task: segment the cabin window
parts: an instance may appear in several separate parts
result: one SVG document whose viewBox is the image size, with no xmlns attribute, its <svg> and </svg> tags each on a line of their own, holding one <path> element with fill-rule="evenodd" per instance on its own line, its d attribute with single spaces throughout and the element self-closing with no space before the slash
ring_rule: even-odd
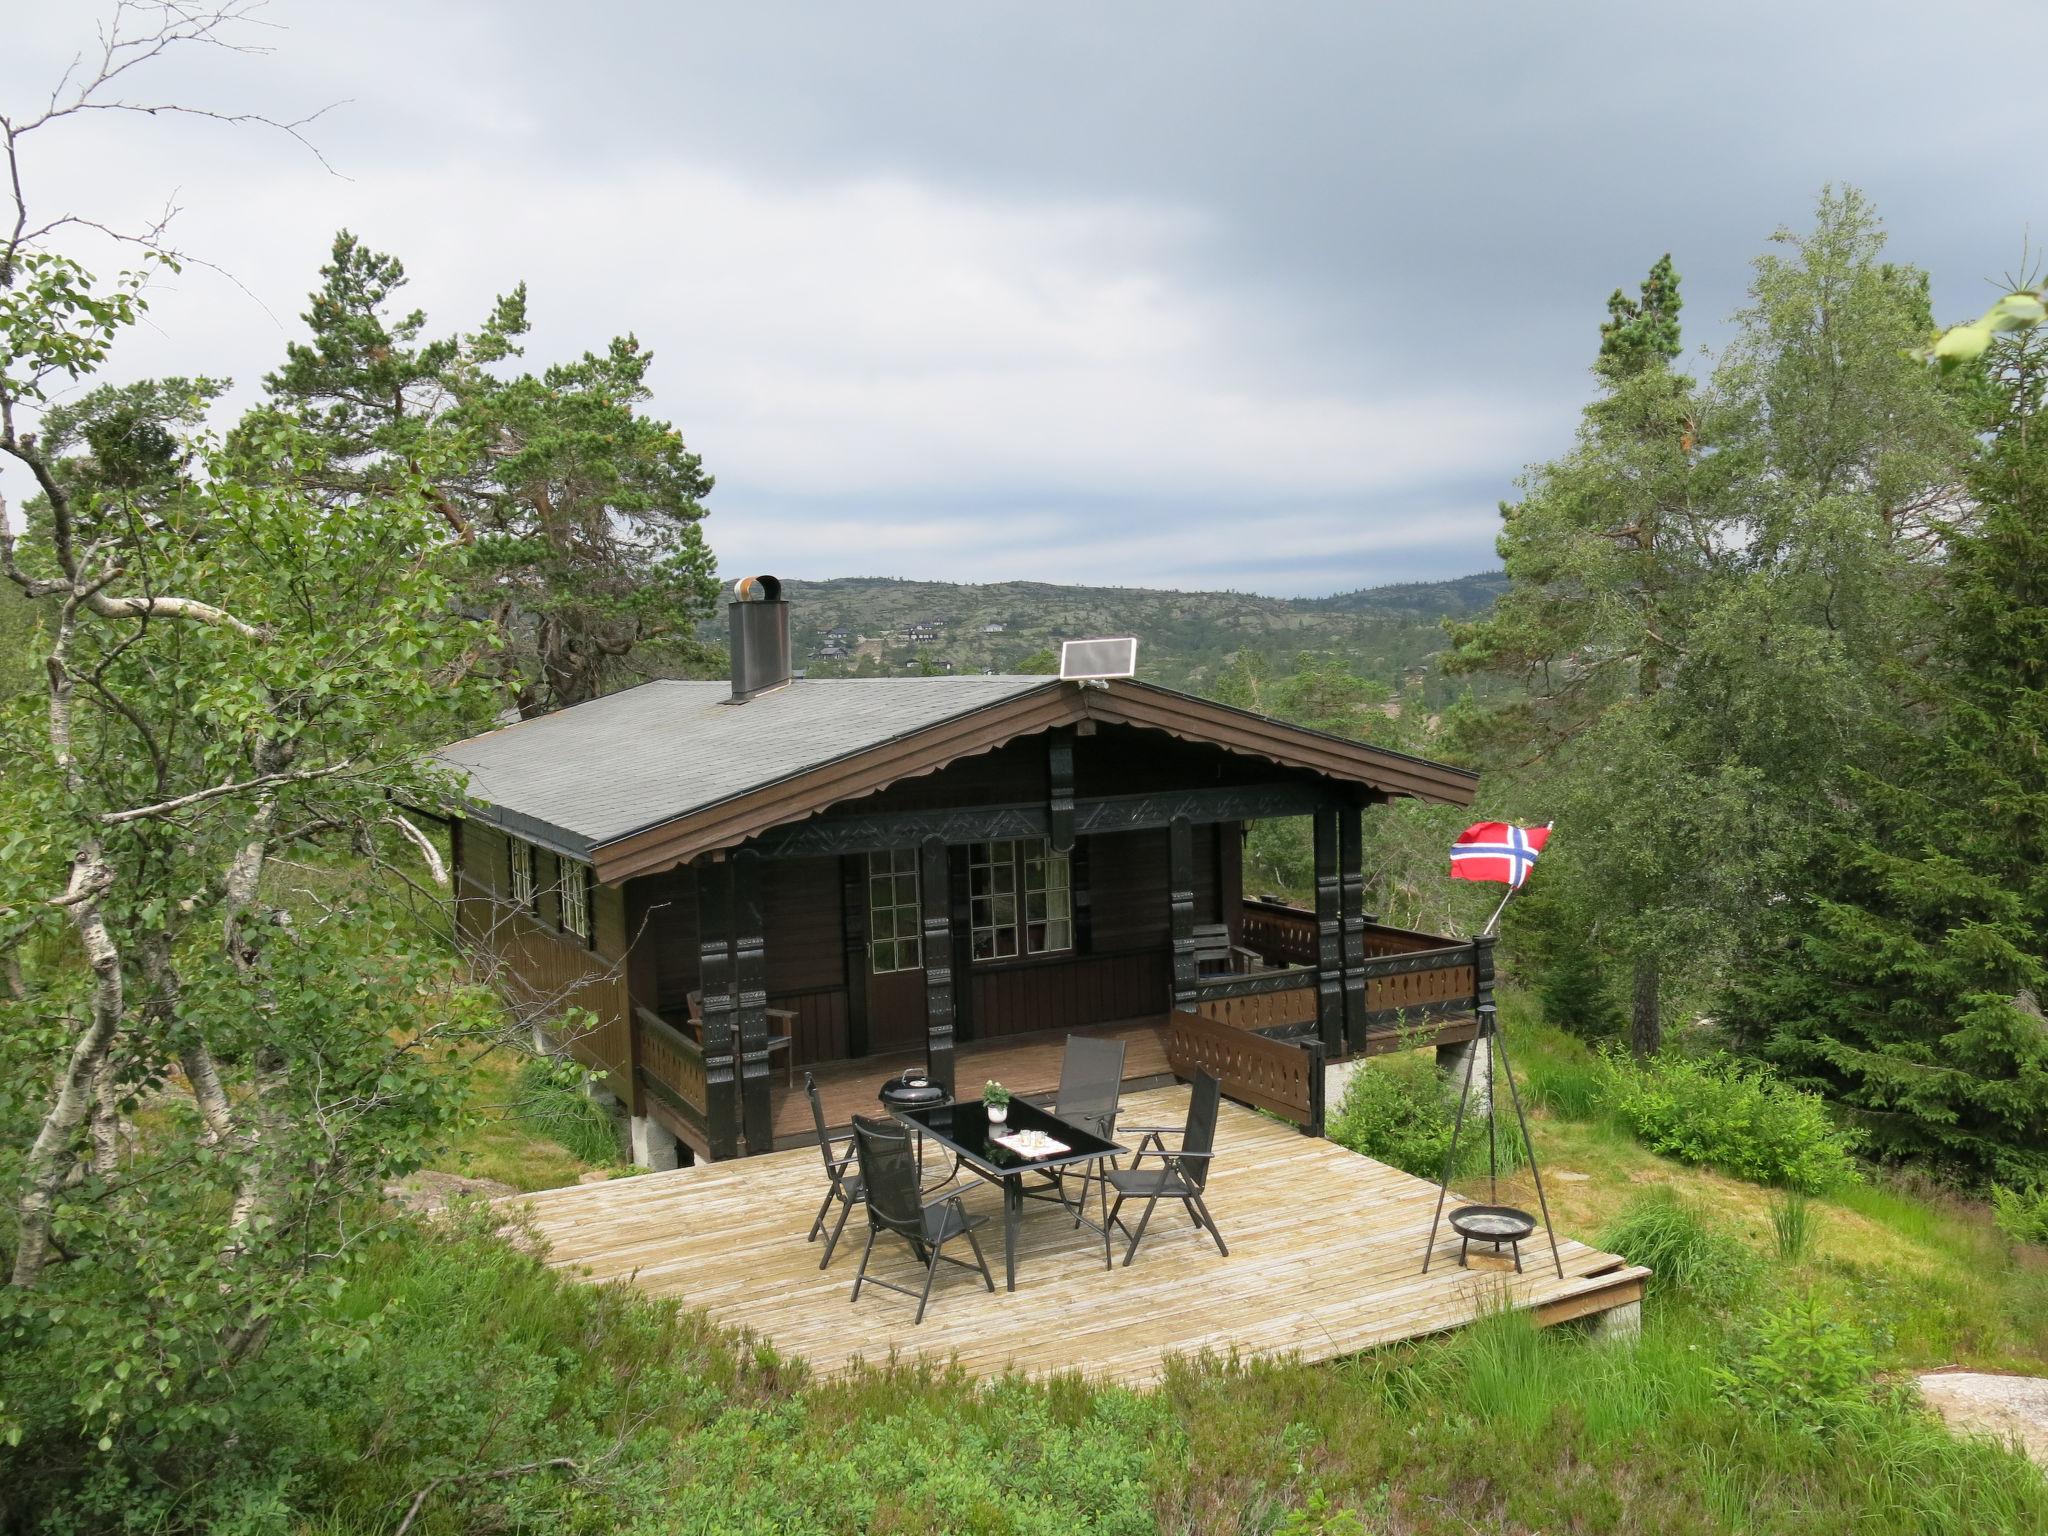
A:
<svg viewBox="0 0 2048 1536">
<path fill-rule="evenodd" d="M 921 929 L 921 900 L 917 850 L 899 849 L 868 854 L 870 968 L 876 974 L 915 970 L 922 966 Z"/>
<path fill-rule="evenodd" d="M 589 896 L 589 867 L 562 859 L 557 862 L 560 873 L 560 925 L 563 931 L 587 942 L 590 937 Z"/>
<path fill-rule="evenodd" d="M 1073 945 L 1071 866 L 1068 854 L 1053 852 L 1045 838 L 1024 838 L 971 845 L 969 859 L 972 954 L 979 961 L 1070 951 Z"/>
<path fill-rule="evenodd" d="M 526 910 L 536 910 L 534 876 L 534 850 L 531 844 L 515 839 L 509 839 L 510 859 L 510 893 L 514 905 Z"/>
</svg>

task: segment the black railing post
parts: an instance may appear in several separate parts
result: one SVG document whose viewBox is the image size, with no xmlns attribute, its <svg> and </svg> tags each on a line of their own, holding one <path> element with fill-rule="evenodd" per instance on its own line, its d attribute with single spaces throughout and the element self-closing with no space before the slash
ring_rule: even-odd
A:
<svg viewBox="0 0 2048 1536">
<path fill-rule="evenodd" d="M 1304 1134 L 1320 1137 L 1325 1134 L 1327 1057 L 1320 1039 L 1309 1038 L 1300 1042 L 1310 1056 L 1309 1073 L 1309 1123 L 1303 1127 Z"/>
<path fill-rule="evenodd" d="M 1344 1000 L 1338 812 L 1333 810 L 1316 812 L 1313 819 L 1316 892 L 1318 1006 L 1318 1031 L 1326 1053 L 1340 1056 L 1343 1050 Z"/>
<path fill-rule="evenodd" d="M 1169 824 L 1169 890 L 1172 955 L 1171 962 L 1171 999 L 1174 1009 L 1192 1008 L 1198 999 L 1199 982 L 1194 933 L 1194 882 L 1192 825 L 1185 817 L 1177 817 Z"/>
<path fill-rule="evenodd" d="M 745 1140 L 750 1154 L 772 1151 L 773 1139 L 766 1009 L 765 938 L 761 899 L 762 859 L 758 853 L 744 848 L 731 859 L 733 874 L 733 956 L 735 1017 L 740 1051 L 740 1086 Z"/>
<path fill-rule="evenodd" d="M 1343 985 L 1344 1041 L 1342 1055 L 1357 1054 L 1365 1049 L 1366 978 L 1364 974 L 1366 918 L 1363 909 L 1362 830 L 1360 807 L 1353 805 L 1339 811 L 1341 938 Z"/>
<path fill-rule="evenodd" d="M 949 851 L 943 838 L 935 835 L 924 838 L 919 850 L 922 909 L 922 953 L 925 989 L 927 1075 L 951 1097 L 956 1093 L 954 1051 L 956 978 L 949 889 Z"/>
<path fill-rule="evenodd" d="M 701 1025 L 706 1081 L 706 1136 L 713 1159 L 732 1158 L 739 1153 L 739 1105 L 733 1031 L 733 993 L 731 863 L 722 859 L 698 865 Z"/>
</svg>

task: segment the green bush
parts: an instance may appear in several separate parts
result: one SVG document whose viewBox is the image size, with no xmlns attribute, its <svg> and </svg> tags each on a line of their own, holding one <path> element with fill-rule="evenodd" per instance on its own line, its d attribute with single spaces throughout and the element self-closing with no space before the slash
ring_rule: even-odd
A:
<svg viewBox="0 0 2048 1536">
<path fill-rule="evenodd" d="M 1763 1269 L 1757 1254 L 1738 1237 L 1715 1224 L 1668 1189 L 1657 1188 L 1630 1199 L 1598 1239 L 1600 1247 L 1653 1269 L 1652 1292 L 1678 1291 L 1710 1310 L 1721 1311 L 1754 1295 Z"/>
<path fill-rule="evenodd" d="M 2048 1245 L 2048 1184 L 2023 1191 L 1994 1184 L 1992 1191 L 1994 1219 L 1998 1228 L 2014 1241 Z"/>
<path fill-rule="evenodd" d="M 1410 1050 L 1369 1058 L 1354 1071 L 1326 1128 L 1330 1140 L 1424 1179 L 1440 1179 L 1451 1143 L 1457 1108 L 1456 1085 L 1447 1082 L 1428 1051 Z M 1495 1122 L 1500 1172 L 1509 1173 L 1526 1165 L 1529 1157 L 1501 1080 L 1499 1112 Z M 1458 1176 L 1469 1178 L 1488 1169 L 1487 1120 L 1468 1109 L 1459 1139 Z"/>
<path fill-rule="evenodd" d="M 1652 1150 L 1744 1178 L 1814 1194 L 1828 1193 L 1856 1179 L 1849 1137 L 1833 1122 L 1820 1098 L 1782 1083 L 1764 1069 L 1724 1057 L 1698 1059 L 1666 1054 L 1639 1063 L 1613 1054 L 1606 1057 L 1601 1102 Z"/>
</svg>

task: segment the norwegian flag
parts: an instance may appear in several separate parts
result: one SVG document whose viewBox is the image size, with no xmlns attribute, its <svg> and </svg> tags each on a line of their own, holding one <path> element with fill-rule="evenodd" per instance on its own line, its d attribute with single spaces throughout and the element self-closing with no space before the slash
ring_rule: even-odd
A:
<svg viewBox="0 0 2048 1536">
<path fill-rule="evenodd" d="M 1527 828 L 1499 822 L 1479 822 L 1458 835 L 1450 849 L 1450 871 L 1451 878 L 1501 883 L 1517 889 L 1526 879 L 1551 832 L 1550 826 Z"/>
</svg>

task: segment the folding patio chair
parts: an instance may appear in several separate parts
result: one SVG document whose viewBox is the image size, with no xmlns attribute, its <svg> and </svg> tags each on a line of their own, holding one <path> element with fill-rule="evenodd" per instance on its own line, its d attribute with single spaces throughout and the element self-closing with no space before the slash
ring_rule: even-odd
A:
<svg viewBox="0 0 2048 1536">
<path fill-rule="evenodd" d="M 1122 1264 L 1130 1265 L 1160 1199 L 1180 1199 L 1191 1218 L 1214 1239 L 1221 1255 L 1228 1256 L 1228 1249 L 1202 1198 L 1213 1156 L 1220 1099 L 1219 1079 L 1205 1072 L 1196 1075 L 1188 1115 L 1178 1150 L 1166 1150 L 1163 1138 L 1176 1134 L 1169 1128 L 1147 1128 L 1129 1169 L 1109 1169 L 1104 1176 L 1117 1198 L 1105 1221 L 1105 1259 L 1109 1256 L 1108 1226 L 1120 1226 L 1119 1214 L 1126 1199 L 1144 1199 L 1145 1208 L 1132 1235 Z M 1147 1159 L 1158 1159 L 1159 1167 L 1144 1167 Z"/>
<path fill-rule="evenodd" d="M 863 1186 L 860 1174 L 847 1171 L 857 1158 L 851 1139 L 842 1150 L 829 1135 L 820 1095 L 812 1073 L 806 1072 L 806 1087 L 818 1142 L 829 1184 L 806 1241 L 815 1242 L 823 1231 L 832 1206 L 837 1202 L 840 1210 L 827 1238 L 820 1269 L 827 1268 L 854 1203 L 863 1200 Z"/>
<path fill-rule="evenodd" d="M 864 1284 L 869 1283 L 919 1298 L 914 1323 L 921 1324 L 940 1260 L 980 1273 L 987 1290 L 994 1292 L 993 1280 L 974 1233 L 988 1218 L 968 1216 L 959 1190 L 947 1189 L 928 1201 L 922 1198 L 909 1134 L 895 1123 L 855 1116 L 853 1130 L 869 1233 L 851 1299 L 857 1303 Z M 879 1279 L 869 1280 L 867 1272 L 877 1236 L 886 1230 L 904 1238 L 925 1268 L 924 1286 L 919 1292 Z M 972 1265 L 942 1253 L 947 1242 L 964 1235 L 975 1257 Z"/>
</svg>

